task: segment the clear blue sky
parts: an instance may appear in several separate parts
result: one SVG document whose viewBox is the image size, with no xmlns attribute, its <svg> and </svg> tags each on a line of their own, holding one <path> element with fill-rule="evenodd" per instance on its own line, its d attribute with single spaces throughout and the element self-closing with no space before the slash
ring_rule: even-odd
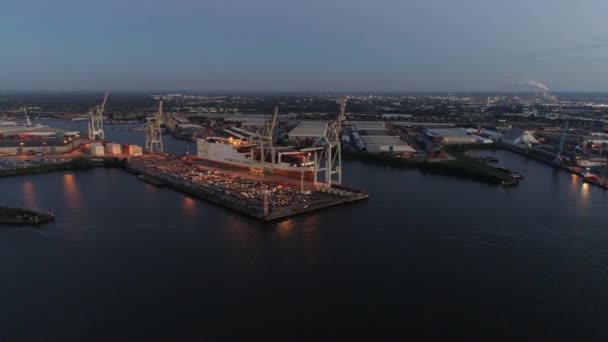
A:
<svg viewBox="0 0 608 342">
<path fill-rule="evenodd" d="M 0 89 L 11 90 L 140 90 L 173 89 L 255 91 L 279 90 L 346 91 L 453 91 L 485 90 L 500 91 L 520 89 L 514 84 L 530 79 L 540 80 L 555 90 L 608 91 L 608 0 L 317 0 L 33 0 L 3 0 L 0 9 Z"/>
</svg>

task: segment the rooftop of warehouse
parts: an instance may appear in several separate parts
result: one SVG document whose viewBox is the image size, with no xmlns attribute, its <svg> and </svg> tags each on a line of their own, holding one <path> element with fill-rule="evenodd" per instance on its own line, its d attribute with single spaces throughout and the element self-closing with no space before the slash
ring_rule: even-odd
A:
<svg viewBox="0 0 608 342">
<path fill-rule="evenodd" d="M 436 128 L 434 129 L 429 129 L 426 131 L 427 135 L 439 137 L 463 137 L 468 136 L 468 132 L 463 128 Z"/>
<path fill-rule="evenodd" d="M 323 135 L 327 127 L 328 123 L 323 121 L 302 121 L 294 128 L 287 134 L 290 136 L 319 136 Z"/>
</svg>

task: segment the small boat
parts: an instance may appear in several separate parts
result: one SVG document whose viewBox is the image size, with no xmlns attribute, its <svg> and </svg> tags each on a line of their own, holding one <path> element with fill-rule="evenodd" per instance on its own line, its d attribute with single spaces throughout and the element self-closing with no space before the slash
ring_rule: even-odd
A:
<svg viewBox="0 0 608 342">
<path fill-rule="evenodd" d="M 582 174 L 583 178 L 583 182 L 589 183 L 595 185 L 605 188 L 605 189 L 608 188 L 607 184 L 606 184 L 600 180 L 597 176 L 587 171 L 588 172 L 586 172 Z"/>
<path fill-rule="evenodd" d="M 507 173 L 511 175 L 514 179 L 519 180 L 523 180 L 524 178 L 524 176 L 517 172 L 516 172 L 504 167 L 494 167 L 497 169 Z"/>
</svg>

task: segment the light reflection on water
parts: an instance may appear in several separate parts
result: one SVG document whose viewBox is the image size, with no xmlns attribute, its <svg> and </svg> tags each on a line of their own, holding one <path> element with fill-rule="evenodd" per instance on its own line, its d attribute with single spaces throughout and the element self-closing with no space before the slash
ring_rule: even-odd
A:
<svg viewBox="0 0 608 342">
<path fill-rule="evenodd" d="M 38 209 L 38 207 L 36 201 L 36 194 L 34 185 L 30 182 L 24 182 L 21 187 L 22 189 L 24 205 L 26 208 L 33 209 Z"/>
<path fill-rule="evenodd" d="M 577 186 L 579 181 L 578 180 L 578 176 L 574 174 L 571 174 L 570 178 L 570 182 L 571 186 Z"/>
<path fill-rule="evenodd" d="M 279 237 L 282 238 L 286 238 L 290 236 L 293 232 L 294 227 L 294 223 L 292 219 L 286 219 L 288 220 L 281 221 L 277 226 L 277 232 Z"/>
<path fill-rule="evenodd" d="M 75 180 L 74 174 L 63 174 L 63 191 L 66 203 L 69 209 L 76 209 L 81 207 L 80 203 L 81 199 L 80 192 Z"/>
<path fill-rule="evenodd" d="M 589 203 L 590 195 L 589 183 L 582 183 L 580 191 L 581 203 L 585 204 L 585 205 Z"/>
<path fill-rule="evenodd" d="M 182 214 L 187 217 L 192 218 L 196 216 L 197 209 L 196 202 L 191 198 L 187 196 L 184 196 L 182 202 L 181 209 L 182 207 Z"/>
</svg>

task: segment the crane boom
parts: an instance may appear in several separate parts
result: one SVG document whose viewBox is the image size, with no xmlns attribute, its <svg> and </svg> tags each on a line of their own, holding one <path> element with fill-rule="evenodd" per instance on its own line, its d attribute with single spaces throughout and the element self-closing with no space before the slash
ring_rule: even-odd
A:
<svg viewBox="0 0 608 342">
<path fill-rule="evenodd" d="M 163 122 L 162 117 L 163 119 L 163 102 L 162 98 L 159 102 L 159 106 L 157 114 L 157 119 L 159 124 Z"/>
<path fill-rule="evenodd" d="M 104 95 L 103 101 L 100 107 L 99 106 L 98 115 L 102 117 L 105 110 L 105 108 L 109 94 L 106 92 Z"/>
<path fill-rule="evenodd" d="M 321 148 L 321 152 L 314 150 L 314 180 L 315 184 L 320 184 L 329 188 L 334 184 L 340 185 L 342 182 L 341 155 L 341 147 L 340 134 L 345 117 L 345 110 L 348 97 L 343 95 L 337 102 L 339 105 L 339 111 L 336 120 L 328 124 L 323 135 L 317 139 L 313 145 L 313 148 Z M 319 179 L 318 176 L 320 172 L 324 177 L 324 183 L 318 183 Z M 324 165 L 320 165 L 322 161 Z M 336 180 L 334 176 L 338 176 Z"/>
<path fill-rule="evenodd" d="M 103 115 L 109 94 L 105 92 L 103 100 L 101 105 L 98 105 L 90 110 L 89 113 L 90 117 L 90 121 L 88 125 L 88 129 L 89 139 L 93 140 L 98 138 L 103 140 L 105 137 L 103 125 Z"/>
<path fill-rule="evenodd" d="M 26 125 L 27 127 L 31 127 L 32 125 L 30 118 L 27 111 L 27 107 L 25 107 L 23 108 L 26 120 Z"/>
<path fill-rule="evenodd" d="M 146 133 L 146 142 L 145 140 L 146 150 L 150 153 L 163 153 L 163 146 L 161 129 L 161 125 L 163 109 L 163 103 L 162 98 L 159 102 L 158 109 L 153 118 L 150 118 L 145 125 Z"/>
<path fill-rule="evenodd" d="M 347 96 L 344 96 L 339 99 L 340 109 L 337 121 L 337 127 L 339 133 L 341 130 L 342 125 L 345 118 L 345 111 L 348 98 Z"/>
<path fill-rule="evenodd" d="M 563 129 L 562 133 L 560 137 L 560 142 L 558 154 L 558 158 L 560 158 L 562 154 L 569 125 L 569 122 L 567 121 Z"/>
<path fill-rule="evenodd" d="M 276 121 L 278 113 L 278 105 L 275 105 L 272 117 L 269 123 L 268 134 L 271 140 L 272 138 L 272 137 L 275 125 L 276 125 Z"/>
</svg>

